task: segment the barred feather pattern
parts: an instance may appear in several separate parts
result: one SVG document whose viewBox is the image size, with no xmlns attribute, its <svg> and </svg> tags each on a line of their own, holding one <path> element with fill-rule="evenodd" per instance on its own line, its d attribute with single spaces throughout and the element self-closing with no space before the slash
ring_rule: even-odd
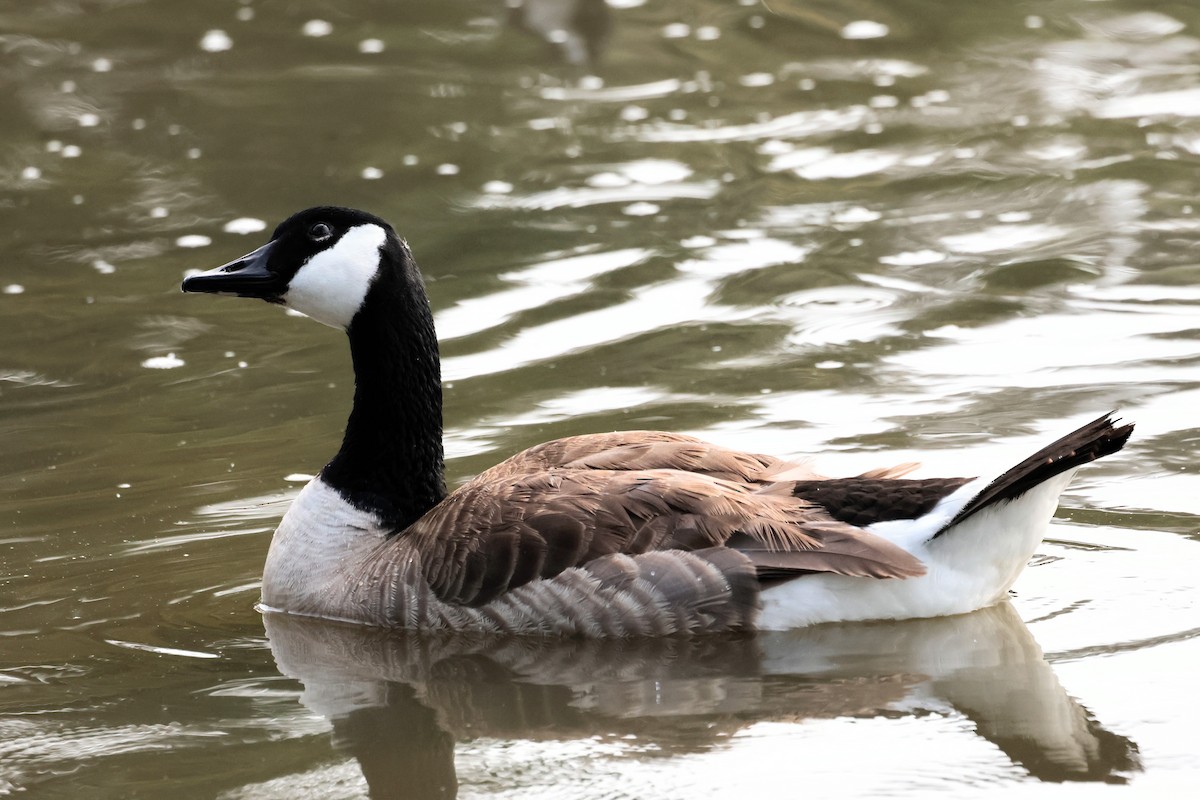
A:
<svg viewBox="0 0 1200 800">
<path fill-rule="evenodd" d="M 568 569 L 611 554 L 638 555 L 658 550 L 696 551 L 726 544 L 736 533 L 746 546 L 738 548 L 754 562 L 765 559 L 776 573 L 833 570 L 846 574 L 879 577 L 909 577 L 924 572 L 919 560 L 886 540 L 831 518 L 824 508 L 768 486 L 763 489 L 701 474 L 663 469 L 638 470 L 561 469 L 471 481 L 395 538 L 408 541 L 429 567 L 425 576 L 434 593 L 444 601 L 478 606 L 532 580 L 551 578 Z M 773 556 L 788 553 L 791 562 Z"/>
<path fill-rule="evenodd" d="M 308 607 L 288 609 L 293 613 L 410 630 L 521 634 L 599 638 L 656 636 L 752 630 L 757 613 L 759 592 L 755 569 L 748 557 L 728 548 L 710 548 L 698 551 L 658 551 L 637 555 L 613 554 L 564 571 L 554 577 L 525 584 L 479 606 L 470 606 L 444 601 L 429 591 L 421 560 L 408 543 L 384 543 L 381 548 L 400 547 L 382 559 L 377 549 L 345 565 L 356 581 L 330 580 L 327 593 L 310 595 Z"/>
</svg>

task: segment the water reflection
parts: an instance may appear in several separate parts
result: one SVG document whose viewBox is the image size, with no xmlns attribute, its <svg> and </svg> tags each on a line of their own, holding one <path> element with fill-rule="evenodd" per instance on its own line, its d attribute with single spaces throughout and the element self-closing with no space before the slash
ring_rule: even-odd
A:
<svg viewBox="0 0 1200 800">
<path fill-rule="evenodd" d="M 418 637 L 270 614 L 264 617 L 271 648 L 280 672 L 303 683 L 302 704 L 332 721 L 334 744 L 357 759 L 373 797 L 443 798 L 458 793 L 454 743 L 475 739 L 638 742 L 621 754 L 630 759 L 683 755 L 727 745 L 732 735 L 771 720 L 800 726 L 817 720 L 947 716 L 969 721 L 975 734 L 993 744 L 1031 776 L 1044 781 L 1124 781 L 1125 774 L 1139 769 L 1138 747 L 1132 740 L 1106 729 L 1064 690 L 1029 631 L 1008 603 L 969 615 L 892 624 L 828 626 L 761 636 L 609 641 Z M 894 742 L 896 748 L 912 747 L 914 761 L 921 761 L 920 746 Z M 777 769 L 779 765 L 747 764 L 746 769 Z M 855 749 L 852 736 L 843 745 Z"/>
</svg>

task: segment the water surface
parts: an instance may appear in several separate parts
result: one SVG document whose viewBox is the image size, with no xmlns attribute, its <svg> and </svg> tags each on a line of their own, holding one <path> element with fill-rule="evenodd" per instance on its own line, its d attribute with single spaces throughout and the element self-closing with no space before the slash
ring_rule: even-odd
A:
<svg viewBox="0 0 1200 800">
<path fill-rule="evenodd" d="M 828 796 L 1146 793 L 1196 785 L 1197 643 L 1198 380 L 1196 163 L 1200 150 L 1200 10 L 1188 3 L 1064 0 L 1034 3 L 878 2 L 526 2 L 523 10 L 481 0 L 321 3 L 64 0 L 0 4 L 0 553 L 0 792 L 42 797 L 424 797 L 457 785 L 459 797 L 724 797 L 747 792 Z M 293 493 L 335 451 L 353 380 L 339 334 L 261 304 L 180 295 L 179 278 L 257 248 L 277 221 L 304 206 L 331 202 L 364 207 L 396 223 L 425 270 L 443 344 L 449 477 L 455 482 L 548 437 L 622 428 L 667 428 L 785 457 L 812 454 L 832 474 L 919 459 L 926 474 L 976 474 L 1003 467 L 1085 420 L 1116 407 L 1139 424 L 1128 450 L 1080 473 L 1010 604 L 964 618 L 824 628 L 749 639 L 606 645 L 421 641 L 266 619 L 253 609 L 269 534 Z"/>
</svg>

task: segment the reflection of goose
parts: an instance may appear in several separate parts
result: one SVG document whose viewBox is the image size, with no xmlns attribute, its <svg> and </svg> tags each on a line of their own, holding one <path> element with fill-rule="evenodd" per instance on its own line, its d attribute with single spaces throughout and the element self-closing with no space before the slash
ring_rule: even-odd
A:
<svg viewBox="0 0 1200 800">
<path fill-rule="evenodd" d="M 1042 780 L 1112 780 L 1137 766 L 1137 747 L 1127 739 L 1103 729 L 1082 706 L 1066 694 L 1034 638 L 1008 602 L 966 616 L 893 624 L 820 626 L 800 631 L 763 634 L 764 671 L 773 673 L 872 677 L 891 672 L 922 676 L 920 682 L 898 707 L 914 713 L 931 711 L 961 714 L 976 724 L 976 733 L 995 744 L 1014 761 Z"/>
<path fill-rule="evenodd" d="M 263 604 L 290 613 L 403 628 L 616 636 L 791 628 L 828 621 L 925 617 L 968 612 L 1001 600 L 1027 562 L 1076 467 L 1120 449 L 1133 429 L 1103 416 L 1044 448 L 997 478 L 901 479 L 913 465 L 875 470 L 853 478 L 826 479 L 801 464 L 716 447 L 686 435 L 640 431 L 580 436 L 548 442 L 517 454 L 447 495 L 444 481 L 439 353 L 430 308 L 412 253 L 385 221 L 360 211 L 327 207 L 297 213 L 277 228 L 270 242 L 242 259 L 184 280 L 184 291 L 232 293 L 282 304 L 349 333 L 356 378 L 354 404 L 340 452 L 294 501 L 275 533 L 263 574 Z"/>
<path fill-rule="evenodd" d="M 804 630 L 751 636 L 605 640 L 405 635 L 268 613 L 265 618 L 270 645 L 280 671 L 303 683 L 302 703 L 331 720 L 337 745 L 357 757 L 375 797 L 391 796 L 400 786 L 409 797 L 435 797 L 454 788 L 453 741 L 479 738 L 585 740 L 599 733 L 637 734 L 639 741 L 662 744 L 668 755 L 704 749 L 735 730 L 761 721 L 909 715 L 956 714 L 972 720 L 976 732 L 1039 780 L 1121 780 L 1121 773 L 1137 769 L 1137 748 L 1130 740 L 1106 730 L 1064 691 L 1033 638 L 1008 602 L 968 615 L 890 624 L 821 626 Z"/>
</svg>

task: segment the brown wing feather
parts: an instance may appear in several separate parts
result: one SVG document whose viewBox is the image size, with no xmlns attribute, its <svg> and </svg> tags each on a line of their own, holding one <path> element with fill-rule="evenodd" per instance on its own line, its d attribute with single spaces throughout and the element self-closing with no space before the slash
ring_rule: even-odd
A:
<svg viewBox="0 0 1200 800">
<path fill-rule="evenodd" d="M 781 551 L 769 549 L 751 538 L 740 534 L 729 540 L 726 545 L 745 554 L 755 567 L 759 580 L 763 582 L 775 582 L 795 578 L 799 574 L 827 572 L 857 577 L 886 578 L 916 577 L 925 574 L 925 567 L 916 557 L 886 539 L 846 524 L 836 522 L 824 527 L 821 547 L 816 549 Z"/>
<path fill-rule="evenodd" d="M 442 600 L 478 606 L 520 585 L 613 554 L 635 555 L 660 550 L 698 550 L 728 544 L 735 533 L 744 544 L 739 547 L 757 567 L 795 573 L 826 571 L 877 577 L 907 577 L 924 571 L 915 557 L 882 539 L 832 519 L 824 509 L 788 493 L 755 491 L 757 487 L 701 474 L 664 469 L 648 470 L 559 469 L 487 479 L 485 474 L 463 486 L 400 535 L 420 552 L 432 589 Z"/>
<path fill-rule="evenodd" d="M 554 469 L 639 471 L 644 470 L 677 470 L 748 483 L 763 483 L 783 479 L 777 476 L 786 474 L 792 479 L 820 479 L 807 465 L 765 455 L 746 453 L 717 446 L 687 435 L 656 431 L 622 431 L 613 433 L 581 435 L 554 440 L 525 450 L 484 472 L 478 478 L 485 481 Z"/>
<path fill-rule="evenodd" d="M 747 453 L 717 446 L 688 435 L 658 431 L 621 431 L 562 438 L 534 446 L 511 457 L 478 476 L 483 481 L 555 469 L 636 471 L 665 469 L 679 470 L 747 483 L 762 484 L 790 481 L 826 479 L 805 462 L 790 461 L 767 455 Z M 917 463 L 905 463 L 894 466 L 874 469 L 857 476 L 866 479 L 888 479 L 901 477 L 918 468 Z"/>
<path fill-rule="evenodd" d="M 655 431 L 623 431 L 601 434 L 590 434 L 556 439 L 531 447 L 512 456 L 478 475 L 474 480 L 488 482 L 495 479 L 539 472 L 551 469 L 561 468 L 566 464 L 611 450 L 634 444 L 649 444 L 673 442 L 683 444 L 703 444 L 700 440 L 687 435 Z"/>
</svg>

